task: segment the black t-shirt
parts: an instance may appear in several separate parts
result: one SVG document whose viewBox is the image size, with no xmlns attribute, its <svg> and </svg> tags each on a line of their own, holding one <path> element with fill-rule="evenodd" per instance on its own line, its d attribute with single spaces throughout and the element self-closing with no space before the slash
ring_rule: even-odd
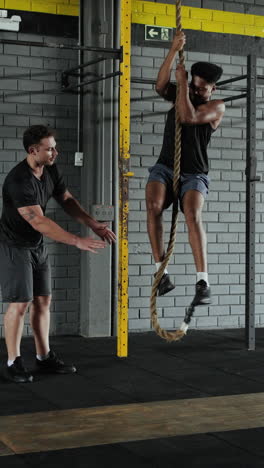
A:
<svg viewBox="0 0 264 468">
<path fill-rule="evenodd" d="M 62 178 L 58 171 L 56 164 L 44 167 L 43 174 L 40 180 L 34 176 L 30 167 L 25 159 L 13 168 L 6 177 L 3 187 L 3 205 L 2 216 L 0 222 L 0 240 L 16 246 L 27 248 L 35 248 L 43 242 L 43 238 L 42 234 L 34 229 L 18 212 L 18 208 L 26 206 L 40 205 L 45 215 L 46 206 L 49 199 L 63 194 L 67 190 Z"/>
<path fill-rule="evenodd" d="M 211 135 L 214 130 L 208 122 L 207 124 L 193 125 L 181 124 L 181 163 L 180 167 L 181 173 L 208 173 L 208 160 L 207 147 L 211 137 Z M 159 158 L 157 162 L 165 165 L 168 167 L 173 169 L 174 164 L 175 142 L 175 106 L 168 113 L 165 128 L 162 148 Z M 176 86 L 170 83 L 164 98 L 175 103 L 176 95 Z"/>
</svg>

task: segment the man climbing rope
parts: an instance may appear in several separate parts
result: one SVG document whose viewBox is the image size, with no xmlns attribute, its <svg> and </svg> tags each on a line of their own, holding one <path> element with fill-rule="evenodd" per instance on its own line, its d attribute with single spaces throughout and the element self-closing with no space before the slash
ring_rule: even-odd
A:
<svg viewBox="0 0 264 468">
<path fill-rule="evenodd" d="M 215 84 L 222 75 L 222 68 L 214 64 L 203 62 L 197 62 L 191 66 L 191 80 L 189 84 L 184 65 L 178 64 L 176 68 L 176 79 L 178 90 L 177 106 L 176 111 L 180 117 L 181 127 L 181 152 L 180 175 L 178 197 L 181 209 L 184 214 L 188 229 L 188 235 L 194 258 L 197 274 L 197 279 L 194 298 L 192 302 L 194 306 L 209 304 L 211 296 L 207 270 L 206 236 L 202 223 L 202 211 L 204 200 L 208 193 L 209 184 L 207 147 L 213 132 L 217 129 L 224 115 L 225 107 L 223 100 L 210 100 L 212 94 L 216 88 Z M 165 99 L 174 103 L 173 107 L 169 110 L 165 127 L 162 149 L 157 163 L 149 169 L 150 173 L 146 189 L 147 223 L 148 232 L 157 272 L 165 256 L 163 233 L 163 224 L 162 215 L 164 210 L 170 206 L 173 201 L 173 169 L 175 149 L 175 115 L 176 85 L 170 82 L 171 72 L 177 53 L 183 49 L 186 39 L 184 32 L 178 30 L 175 35 L 170 49 L 159 71 L 156 84 L 156 92 Z M 171 282 L 166 268 L 158 286 L 157 295 L 162 296 L 176 287 Z"/>
</svg>

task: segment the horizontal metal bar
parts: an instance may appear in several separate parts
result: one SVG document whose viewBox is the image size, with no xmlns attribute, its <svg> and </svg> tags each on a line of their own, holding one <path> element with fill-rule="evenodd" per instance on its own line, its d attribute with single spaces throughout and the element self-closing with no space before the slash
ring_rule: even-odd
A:
<svg viewBox="0 0 264 468">
<path fill-rule="evenodd" d="M 247 88 L 245 87 L 227 86 L 217 86 L 216 90 L 218 91 L 219 90 L 231 91 L 238 92 L 246 92 L 247 90 Z"/>
<path fill-rule="evenodd" d="M 247 75 L 242 75 L 239 77 L 237 77 L 226 80 L 219 82 L 216 83 L 217 87 L 222 85 L 238 81 L 242 80 L 247 78 Z"/>
<path fill-rule="evenodd" d="M 87 62 L 84 63 L 76 67 L 69 69 L 63 71 L 62 74 L 66 75 L 70 75 L 77 70 L 80 70 L 90 65 L 98 63 L 106 60 L 106 58 L 104 57 L 100 57 L 100 58 Z M 80 75 L 76 75 L 74 76 L 78 76 Z"/>
<path fill-rule="evenodd" d="M 75 85 L 70 86 L 70 87 L 64 89 L 67 91 L 77 88 L 85 86 L 93 83 L 107 79 L 112 77 L 119 76 L 122 74 L 122 73 L 118 71 L 116 72 L 110 73 L 104 76 L 99 77 L 92 80 L 79 83 Z"/>
<path fill-rule="evenodd" d="M 247 93 L 242 94 L 237 96 L 232 96 L 225 98 L 221 99 L 225 102 L 232 101 L 245 98 L 247 97 Z"/>
<path fill-rule="evenodd" d="M 132 83 L 136 83 L 149 84 L 156 85 L 156 80 L 152 79 L 138 78 L 135 77 L 134 79 L 132 76 L 131 81 Z M 220 82 L 218 85 L 217 83 L 217 90 L 227 90 L 243 92 L 246 91 L 246 88 L 242 87 L 241 88 L 237 87 L 229 87 L 219 86 Z"/>
<path fill-rule="evenodd" d="M 156 84 L 156 80 L 152 79 L 148 79 L 142 78 L 131 77 L 131 82 L 138 83 L 152 84 Z M 217 88 L 220 86 L 230 83 L 238 81 L 247 78 L 247 75 L 241 75 L 243 76 L 233 78 L 219 82 L 217 84 Z"/>
<path fill-rule="evenodd" d="M 71 85 L 62 89 L 58 88 L 42 91 L 24 91 L 5 94 L 6 97 L 9 97 L 38 94 L 59 94 L 67 92 L 73 92 L 77 87 L 77 89 L 90 84 L 110 78 L 116 76 L 121 75 L 121 72 L 116 72 L 107 75 L 103 77 L 99 77 L 92 80 L 86 82 L 82 82 L 75 85 Z M 232 101 L 248 97 L 246 93 L 236 96 L 232 96 L 221 99 L 225 102 Z M 163 111 L 159 112 L 155 112 L 148 114 L 144 115 L 159 115 L 166 114 L 168 111 Z M 146 100 L 151 99 L 159 98 L 158 94 L 157 96 L 146 98 Z M 133 99 L 132 97 L 131 101 L 136 101 L 139 99 Z M 141 98 L 140 100 L 145 100 Z M 136 118 L 134 116 L 131 118 Z"/>
<path fill-rule="evenodd" d="M 3 96 L 8 98 L 11 97 L 29 95 L 48 94 L 60 94 L 65 91 L 60 88 L 55 88 L 53 89 L 43 91 L 45 90 L 34 91 L 36 90 L 28 91 L 22 91 L 6 93 L 2 93 Z"/>
<path fill-rule="evenodd" d="M 0 76 L 0 80 L 3 79 L 15 79 L 24 78 L 33 79 L 36 77 L 49 76 L 53 73 L 50 70 L 45 72 L 33 72 L 31 68 L 30 72 L 25 72 L 27 73 L 5 75 Z M 54 74 L 57 73 L 59 73 L 55 70 L 54 69 Z"/>
<path fill-rule="evenodd" d="M 52 94 L 58 94 L 70 92 L 74 92 L 74 90 L 93 83 L 96 82 L 105 80 L 112 77 L 119 76 L 123 73 L 119 71 L 116 72 L 107 74 L 107 75 L 96 78 L 92 80 L 86 82 L 82 82 L 75 85 L 65 86 L 61 88 L 56 88 L 48 90 L 30 91 L 22 91 L 7 93 L 2 92 L 2 95 L 8 97 L 21 96 L 25 95 Z M 78 89 L 76 92 L 78 93 Z"/>
<path fill-rule="evenodd" d="M 154 85 L 156 84 L 156 80 L 152 79 L 137 78 L 135 77 L 136 78 L 131 77 L 131 83 L 137 83 L 146 84 L 150 84 Z"/>
<path fill-rule="evenodd" d="M 122 49 L 108 48 L 94 47 L 75 45 L 60 44 L 45 42 L 41 42 L 14 40 L 0 39 L 0 44 L 9 44 L 29 46 L 44 47 L 53 48 L 66 49 L 70 49 L 80 51 L 88 51 L 95 52 L 112 55 L 113 56 L 108 58 L 114 58 L 121 59 Z"/>
</svg>

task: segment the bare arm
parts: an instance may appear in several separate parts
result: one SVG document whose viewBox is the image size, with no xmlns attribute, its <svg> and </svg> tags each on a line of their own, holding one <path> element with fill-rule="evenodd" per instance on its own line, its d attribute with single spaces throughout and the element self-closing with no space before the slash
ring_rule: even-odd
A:
<svg viewBox="0 0 264 468">
<path fill-rule="evenodd" d="M 35 205 L 31 206 L 23 207 L 17 209 L 19 213 L 32 227 L 32 228 L 44 235 L 55 241 L 67 244 L 68 245 L 72 245 L 82 250 L 89 250 L 96 253 L 96 249 L 105 247 L 104 241 L 98 240 L 93 239 L 89 237 L 85 237 L 83 238 L 76 235 L 70 233 L 66 231 L 53 221 L 45 216 L 44 215 L 42 210 L 39 205 Z"/>
<path fill-rule="evenodd" d="M 225 108 L 224 102 L 221 100 L 213 100 L 201 105 L 195 108 L 188 97 L 181 99 L 181 93 L 179 93 L 179 98 L 178 105 L 177 109 L 179 113 L 181 123 L 191 124 L 190 125 L 210 123 L 212 127 L 216 129 L 220 123 L 224 114 Z"/>
<path fill-rule="evenodd" d="M 157 79 L 156 84 L 156 89 L 157 93 L 163 97 L 166 93 L 167 86 L 170 81 L 171 71 L 178 51 L 182 50 L 186 40 L 185 35 L 182 31 L 178 31 L 175 35 L 170 49 L 163 63 L 160 68 Z"/>
<path fill-rule="evenodd" d="M 93 230 L 93 226 L 96 225 L 97 221 L 93 218 L 84 210 L 80 204 L 67 189 L 60 197 L 56 197 L 56 199 L 66 213 L 68 214 L 74 219 L 79 222 L 79 223 L 92 228 Z"/>
<path fill-rule="evenodd" d="M 55 198 L 62 207 L 66 213 L 70 215 L 73 219 L 86 226 L 91 228 L 98 236 L 105 240 L 110 244 L 116 241 L 116 236 L 108 227 L 106 223 L 101 223 L 96 220 L 85 211 L 80 204 L 73 196 L 67 189 L 62 196 Z"/>
</svg>

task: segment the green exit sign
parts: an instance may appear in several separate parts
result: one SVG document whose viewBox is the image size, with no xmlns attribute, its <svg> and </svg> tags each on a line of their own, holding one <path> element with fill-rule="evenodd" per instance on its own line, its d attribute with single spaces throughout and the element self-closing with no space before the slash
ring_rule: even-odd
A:
<svg viewBox="0 0 264 468">
<path fill-rule="evenodd" d="M 158 26 L 145 25 L 145 40 L 167 41 L 171 41 L 172 40 L 173 32 L 173 28 L 170 28 Z"/>
</svg>

